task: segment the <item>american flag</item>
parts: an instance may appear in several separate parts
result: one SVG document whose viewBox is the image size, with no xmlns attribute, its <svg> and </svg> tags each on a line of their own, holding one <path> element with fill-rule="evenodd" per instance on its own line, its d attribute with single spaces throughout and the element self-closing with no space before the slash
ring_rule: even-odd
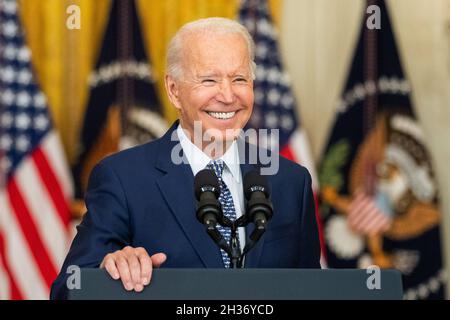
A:
<svg viewBox="0 0 450 320">
<path fill-rule="evenodd" d="M 39 88 L 32 71 L 31 53 L 25 42 L 18 14 L 19 7 L 16 0 L 0 0 L 0 171 L 1 175 L 0 188 L 0 299 L 48 299 L 51 284 L 56 277 L 68 248 L 69 236 L 68 228 L 70 216 L 68 203 L 72 192 L 72 184 L 58 136 L 52 126 L 45 95 Z"/>
<path fill-rule="evenodd" d="M 239 22 L 245 26 L 252 36 L 255 43 L 256 78 L 254 84 L 255 105 L 252 117 L 249 122 L 249 126 L 256 129 L 265 128 L 279 130 L 279 149 L 282 156 L 306 166 L 312 177 L 313 190 L 317 191 L 318 186 L 315 167 L 305 132 L 299 120 L 296 110 L 296 103 L 288 74 L 283 68 L 277 42 L 277 31 L 272 21 L 267 0 L 242 0 L 239 15 Z M 323 240 L 321 230 L 321 222 L 317 211 L 316 213 L 322 249 Z M 325 263 L 322 255 L 322 267 Z"/>
<path fill-rule="evenodd" d="M 379 209 L 380 204 L 375 201 L 373 196 L 367 195 L 362 192 L 357 192 L 349 207 L 348 219 L 348 223 L 351 228 L 359 233 L 371 236 L 379 234 L 388 230 L 392 223 L 392 219 L 390 215 L 385 213 Z"/>
</svg>

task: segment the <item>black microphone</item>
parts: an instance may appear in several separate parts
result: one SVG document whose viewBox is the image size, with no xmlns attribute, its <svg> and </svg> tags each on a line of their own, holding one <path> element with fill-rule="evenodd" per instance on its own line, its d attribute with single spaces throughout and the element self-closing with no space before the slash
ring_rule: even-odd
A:
<svg viewBox="0 0 450 320">
<path fill-rule="evenodd" d="M 208 227 L 215 227 L 218 221 L 221 221 L 223 215 L 220 203 L 218 200 L 220 193 L 220 187 L 218 179 L 212 170 L 205 169 L 198 172 L 194 180 L 194 187 L 196 199 L 198 200 L 198 205 L 196 214 L 197 218 L 200 222 Z"/>
<path fill-rule="evenodd" d="M 266 230 L 267 221 L 271 219 L 273 214 L 273 207 L 271 201 L 269 200 L 270 192 L 267 179 L 255 170 L 247 173 L 244 178 L 244 193 L 247 200 L 247 211 L 246 213 L 248 220 L 254 223 L 256 230 Z"/>
<path fill-rule="evenodd" d="M 224 218 L 221 206 L 218 200 L 220 193 L 220 187 L 218 179 L 214 172 L 208 169 L 204 169 L 197 173 L 194 180 L 194 185 L 195 195 L 198 202 L 196 216 L 199 221 L 206 226 L 206 232 L 220 248 L 227 252 L 231 257 L 231 249 L 221 234 L 216 227 L 218 222 L 221 223 Z"/>
</svg>

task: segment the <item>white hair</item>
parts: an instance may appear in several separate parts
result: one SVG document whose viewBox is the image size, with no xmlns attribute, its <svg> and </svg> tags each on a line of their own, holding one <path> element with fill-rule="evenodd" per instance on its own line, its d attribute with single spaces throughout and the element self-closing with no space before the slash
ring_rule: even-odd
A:
<svg viewBox="0 0 450 320">
<path fill-rule="evenodd" d="M 255 47 L 253 39 L 245 27 L 236 21 L 230 19 L 219 17 L 211 17 L 190 22 L 181 27 L 170 41 L 167 52 L 166 61 L 166 73 L 176 79 L 180 79 L 182 77 L 183 73 L 181 62 L 184 42 L 183 40 L 186 35 L 197 33 L 210 34 L 237 34 L 242 36 L 247 45 L 252 79 L 255 79 L 255 73 L 256 65 L 254 61 L 255 55 Z"/>
</svg>

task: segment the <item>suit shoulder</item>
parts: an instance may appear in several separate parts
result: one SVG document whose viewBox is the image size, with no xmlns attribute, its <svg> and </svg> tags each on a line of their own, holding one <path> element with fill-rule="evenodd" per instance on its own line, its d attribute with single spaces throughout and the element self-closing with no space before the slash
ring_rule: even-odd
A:
<svg viewBox="0 0 450 320">
<path fill-rule="evenodd" d="M 292 174 L 305 178 L 309 178 L 310 180 L 310 174 L 307 168 L 285 157 L 280 155 L 280 172 L 281 174 L 285 174 L 292 175 Z"/>
<path fill-rule="evenodd" d="M 251 143 L 245 143 L 245 152 L 256 154 L 260 157 L 262 153 L 266 159 L 262 160 L 259 157 L 258 161 L 261 167 L 264 167 L 274 175 L 283 179 L 293 179 L 295 176 L 295 180 L 299 180 L 300 177 L 302 181 L 305 179 L 311 180 L 311 176 L 307 168 L 281 155 L 270 150 L 256 145 Z M 270 159 L 268 165 L 267 163 L 267 159 Z"/>
<path fill-rule="evenodd" d="M 160 138 L 143 144 L 123 150 L 108 156 L 101 160 L 98 164 L 109 166 L 116 169 L 125 166 L 130 166 L 137 165 L 145 163 L 147 164 L 154 163 L 156 154 L 160 144 Z"/>
</svg>

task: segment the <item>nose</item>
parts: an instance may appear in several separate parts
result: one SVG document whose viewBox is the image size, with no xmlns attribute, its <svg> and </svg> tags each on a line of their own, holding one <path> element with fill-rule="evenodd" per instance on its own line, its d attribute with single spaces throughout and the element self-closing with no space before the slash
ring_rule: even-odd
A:
<svg viewBox="0 0 450 320">
<path fill-rule="evenodd" d="M 231 83 L 229 79 L 222 81 L 220 86 L 220 90 L 217 95 L 216 99 L 221 102 L 225 104 L 231 104 L 235 102 L 235 94 Z"/>
</svg>

